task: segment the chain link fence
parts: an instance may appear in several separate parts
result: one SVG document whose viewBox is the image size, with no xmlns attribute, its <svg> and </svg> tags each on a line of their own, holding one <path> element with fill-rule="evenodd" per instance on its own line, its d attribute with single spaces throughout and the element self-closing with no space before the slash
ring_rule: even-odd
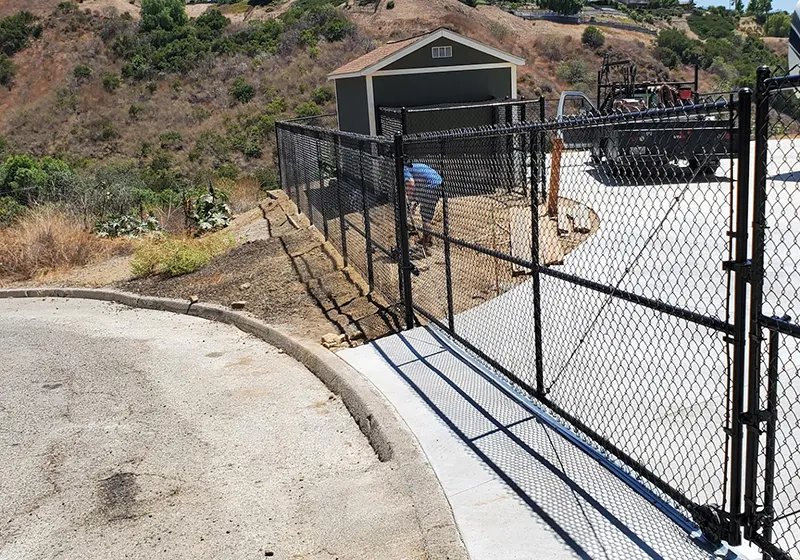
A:
<svg viewBox="0 0 800 560">
<path fill-rule="evenodd" d="M 800 375 L 797 371 L 800 329 L 792 311 L 800 298 L 795 278 L 800 260 L 797 185 L 800 159 L 798 77 L 770 82 L 762 72 L 756 103 L 756 149 L 751 148 L 751 96 L 748 90 L 690 105 L 607 115 L 592 114 L 463 128 L 455 110 L 441 112 L 454 118 L 422 133 L 410 134 L 402 116 L 394 138 L 360 136 L 294 122 L 277 124 L 282 186 L 369 285 L 405 314 L 407 325 L 432 322 L 563 421 L 662 500 L 667 510 L 691 518 L 711 542 L 740 543 L 741 532 L 765 551 L 765 557 L 798 560 L 800 437 Z M 392 118 L 392 110 L 380 110 L 386 134 Z"/>
</svg>

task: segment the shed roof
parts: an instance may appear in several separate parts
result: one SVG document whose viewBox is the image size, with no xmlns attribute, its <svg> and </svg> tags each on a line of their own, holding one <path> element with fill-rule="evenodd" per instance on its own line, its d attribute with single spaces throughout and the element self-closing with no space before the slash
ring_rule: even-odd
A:
<svg viewBox="0 0 800 560">
<path fill-rule="evenodd" d="M 486 53 L 494 57 L 519 66 L 526 64 L 523 59 L 453 32 L 447 29 L 441 28 L 427 34 L 385 44 L 346 64 L 335 70 L 328 76 L 328 80 L 364 76 L 375 73 L 384 67 L 438 39 L 445 38 Z"/>
</svg>

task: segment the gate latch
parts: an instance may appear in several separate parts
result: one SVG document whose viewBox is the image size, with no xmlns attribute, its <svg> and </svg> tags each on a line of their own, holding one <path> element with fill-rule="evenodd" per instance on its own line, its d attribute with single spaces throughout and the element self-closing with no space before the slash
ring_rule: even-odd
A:
<svg viewBox="0 0 800 560">
<path fill-rule="evenodd" d="M 775 417 L 775 412 L 764 408 L 764 410 L 759 410 L 755 412 L 745 412 L 740 415 L 740 422 L 745 425 L 758 429 L 761 423 L 769 421 Z"/>
<path fill-rule="evenodd" d="M 751 278 L 751 272 L 752 264 L 750 259 L 742 261 L 731 260 L 731 261 L 722 261 L 722 269 L 725 271 L 730 271 L 742 275 L 745 280 L 749 282 Z"/>
</svg>

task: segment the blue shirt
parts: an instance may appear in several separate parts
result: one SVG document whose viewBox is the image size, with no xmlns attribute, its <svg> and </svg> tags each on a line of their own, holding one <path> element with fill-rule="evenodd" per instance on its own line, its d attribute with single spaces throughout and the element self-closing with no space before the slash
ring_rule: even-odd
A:
<svg viewBox="0 0 800 560">
<path fill-rule="evenodd" d="M 406 181 L 413 178 L 415 183 L 416 188 L 423 188 L 437 187 L 442 184 L 442 178 L 434 169 L 427 165 L 419 163 L 413 163 L 411 167 L 404 167 L 404 176 Z"/>
</svg>

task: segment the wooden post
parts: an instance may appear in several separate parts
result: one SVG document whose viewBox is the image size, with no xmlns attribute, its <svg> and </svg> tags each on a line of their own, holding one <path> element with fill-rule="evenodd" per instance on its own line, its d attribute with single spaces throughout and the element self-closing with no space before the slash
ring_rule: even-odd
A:
<svg viewBox="0 0 800 560">
<path fill-rule="evenodd" d="M 558 202 L 560 182 L 560 176 L 561 158 L 563 147 L 563 141 L 560 137 L 553 138 L 552 147 L 550 173 L 550 180 L 547 204 L 547 212 L 550 217 L 556 218 L 558 215 Z"/>
</svg>

